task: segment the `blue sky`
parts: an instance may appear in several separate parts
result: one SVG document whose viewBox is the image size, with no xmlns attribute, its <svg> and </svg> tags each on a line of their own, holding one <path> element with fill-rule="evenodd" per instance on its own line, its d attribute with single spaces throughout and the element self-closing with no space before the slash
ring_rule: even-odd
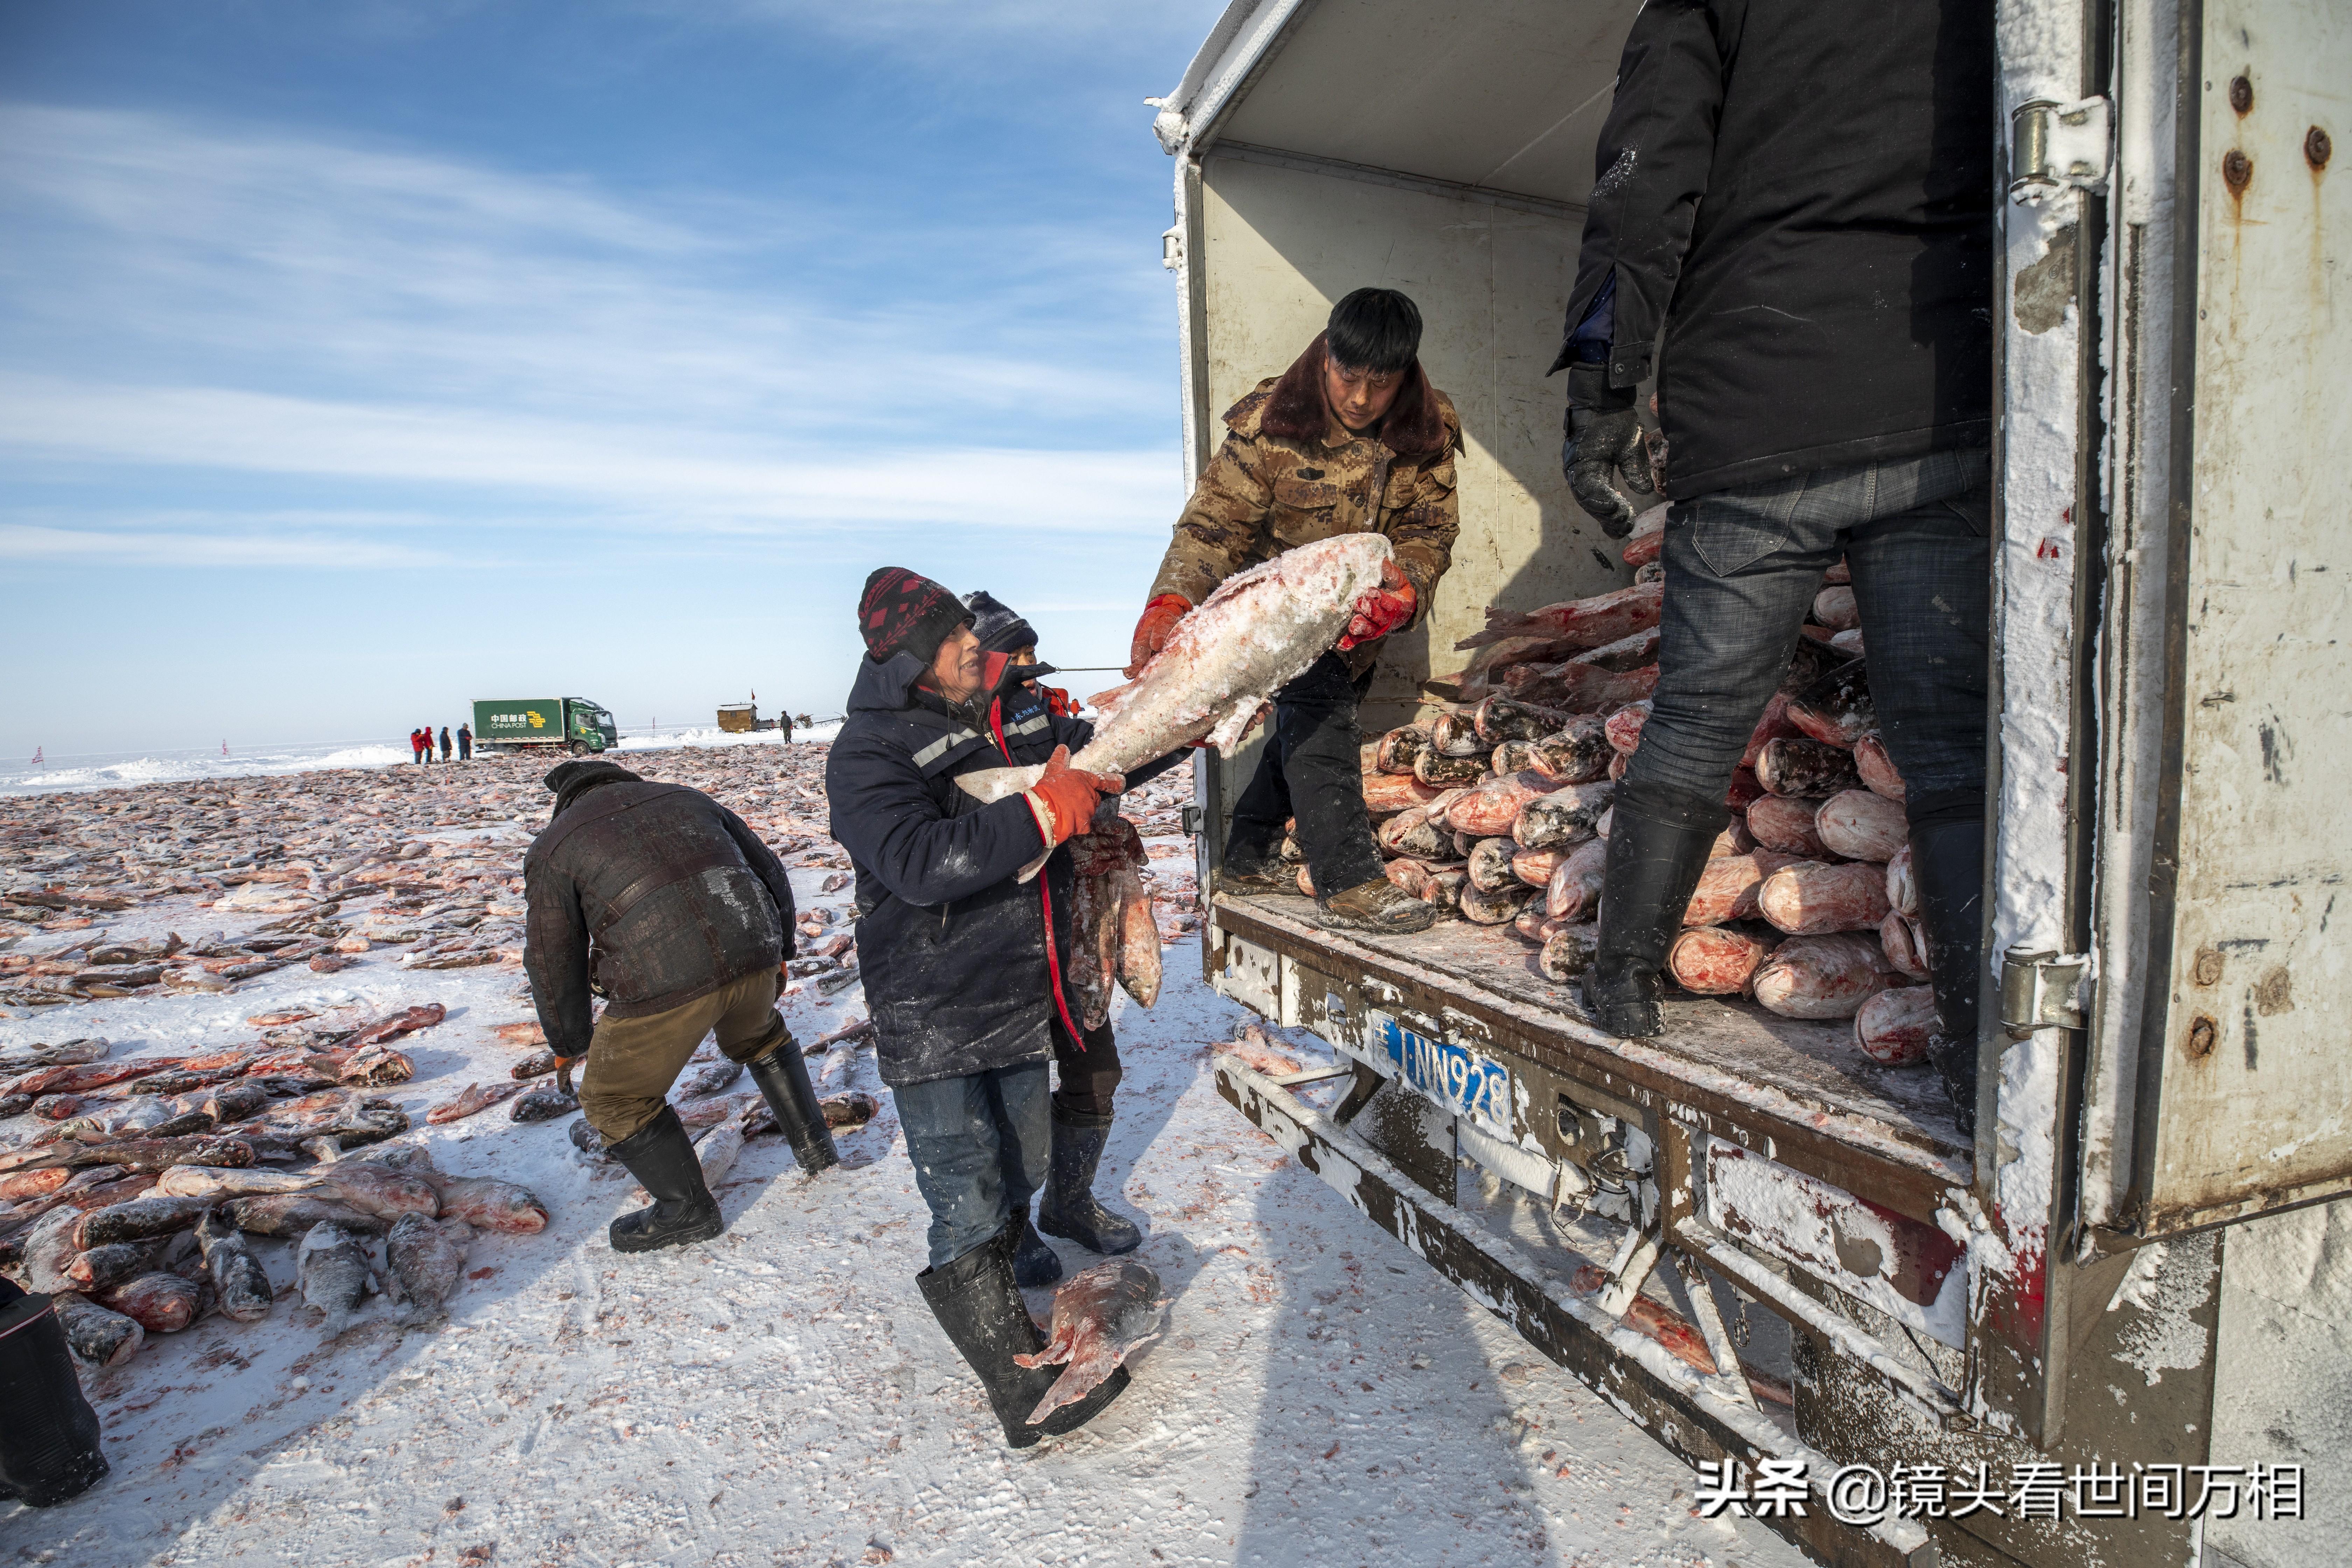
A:
<svg viewBox="0 0 2352 1568">
<path fill-rule="evenodd" d="M 701 4 L 20 0 L 0 13 L 0 588 L 9 653 L 0 740 L 7 756 L 401 735 L 421 719 L 455 723 L 469 698 L 565 692 L 604 700 L 627 725 L 698 719 L 756 689 L 763 709 L 837 711 L 858 650 L 850 606 L 869 569 L 903 563 L 1020 606 L 1068 664 L 1118 658 L 1181 497 L 1172 283 L 1159 263 L 1171 176 L 1141 99 L 1171 89 L 1222 4 L 709 0 Z"/>
</svg>

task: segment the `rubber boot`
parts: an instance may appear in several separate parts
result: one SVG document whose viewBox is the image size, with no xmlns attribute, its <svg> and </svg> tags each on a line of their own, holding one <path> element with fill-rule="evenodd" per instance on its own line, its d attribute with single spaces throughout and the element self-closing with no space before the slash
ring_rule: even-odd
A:
<svg viewBox="0 0 2352 1568">
<path fill-rule="evenodd" d="M 1258 837 L 1237 820 L 1229 831 L 1217 877 L 1217 889 L 1244 895 L 1297 892 L 1296 868 L 1283 860 L 1278 853 L 1279 831 L 1270 845 L 1255 842 Z"/>
<path fill-rule="evenodd" d="M 1318 900 L 1324 926 L 1391 935 L 1423 931 L 1436 922 L 1442 912 L 1438 906 L 1410 894 L 1382 877 Z"/>
<path fill-rule="evenodd" d="M 1063 1263 L 1058 1254 L 1043 1238 L 1026 1216 L 1024 1204 L 1014 1247 L 1013 1268 L 1016 1285 L 1024 1289 L 1039 1289 L 1057 1282 L 1063 1276 Z"/>
<path fill-rule="evenodd" d="M 1960 1132 L 1974 1136 L 1978 1096 L 1979 1003 L 1981 988 L 1983 826 L 1980 819 L 1935 822 L 1911 827 L 1909 837 L 1920 921 L 1926 931 L 1937 1026 L 1930 1035 L 1926 1050 L 1952 1102 Z"/>
<path fill-rule="evenodd" d="M 724 1229 L 719 1207 L 707 1188 L 692 1141 L 673 1107 L 666 1103 L 654 1120 L 628 1138 L 608 1146 L 606 1152 L 628 1169 L 656 1202 L 649 1207 L 618 1216 L 609 1226 L 610 1243 L 616 1252 L 634 1253 L 711 1239 Z"/>
<path fill-rule="evenodd" d="M 1012 1448 L 1033 1447 L 1043 1436 L 1075 1430 L 1124 1392 L 1129 1379 L 1123 1366 L 1080 1401 L 1054 1411 L 1045 1422 L 1030 1426 L 1027 1417 L 1061 1375 L 1059 1365 L 1023 1368 L 1012 1360 L 1015 1354 L 1034 1354 L 1046 1341 L 1030 1315 L 1014 1281 L 1011 1258 L 1026 1219 L 1016 1216 L 998 1236 L 971 1252 L 919 1274 L 916 1281 L 935 1319 L 980 1380 Z"/>
<path fill-rule="evenodd" d="M 840 1163 L 800 1047 L 788 1032 L 774 1048 L 746 1066 L 788 1142 L 802 1170 L 812 1177 Z"/>
<path fill-rule="evenodd" d="M 1076 1115 L 1055 1108 L 1053 1113 L 1049 1177 L 1045 1194 L 1038 1206 L 1036 1226 L 1046 1234 L 1071 1240 L 1097 1254 L 1120 1255 L 1139 1247 L 1143 1237 L 1138 1226 L 1101 1205 L 1091 1189 L 1112 1121 L 1110 1114 Z"/>
<path fill-rule="evenodd" d="M 109 1473 L 110 1466 L 102 1451 L 100 1425 L 80 1387 L 64 1331 L 47 1295 L 25 1293 L 11 1282 L 0 1281 L 0 1409 L 8 1412 L 5 1430 L 0 1430 L 0 1497 L 12 1497 L 32 1507 L 49 1507 L 82 1493 Z"/>
<path fill-rule="evenodd" d="M 1675 786 L 1626 782 L 1617 790 L 1612 816 L 1598 937 L 1593 958 L 1580 979 L 1584 1006 L 1597 1026 L 1618 1037 L 1650 1037 L 1664 1031 L 1661 971 L 1714 844 L 1729 817 L 1724 803 Z"/>
</svg>

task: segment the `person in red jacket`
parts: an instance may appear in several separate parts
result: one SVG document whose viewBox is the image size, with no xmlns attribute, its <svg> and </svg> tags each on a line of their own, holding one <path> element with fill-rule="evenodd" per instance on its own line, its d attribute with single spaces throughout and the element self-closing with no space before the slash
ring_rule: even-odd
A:
<svg viewBox="0 0 2352 1568">
<path fill-rule="evenodd" d="M 411 745 L 413 762 L 421 764 L 424 760 L 424 740 L 422 731 L 413 728 L 409 738 Z"/>
</svg>

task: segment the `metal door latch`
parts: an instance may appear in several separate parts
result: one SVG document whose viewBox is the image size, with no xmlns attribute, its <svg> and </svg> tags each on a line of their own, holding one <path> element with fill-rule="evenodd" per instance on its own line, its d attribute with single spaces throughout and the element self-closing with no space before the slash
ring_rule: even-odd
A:
<svg viewBox="0 0 2352 1568">
<path fill-rule="evenodd" d="M 1181 806 L 1181 830 L 1187 836 L 1197 837 L 1204 830 L 1204 809 L 1197 805 L 1188 804 Z"/>
<path fill-rule="evenodd" d="M 2000 1014 L 2003 1028 L 2013 1040 L 2024 1040 L 2042 1027 L 2079 1029 L 2086 1026 L 2084 1012 L 2076 1002 L 2076 993 L 2088 961 L 2086 954 L 2064 954 L 2049 951 L 2011 948 L 2004 954 L 2000 989 Z"/>
<path fill-rule="evenodd" d="M 2095 192 L 2105 188 L 2110 159 L 2110 104 L 2104 97 L 2091 97 L 2069 104 L 2037 99 L 2020 105 L 2011 113 L 2011 177 L 2008 191 L 2012 201 L 2036 205 L 2047 195 L 2068 186 Z"/>
</svg>

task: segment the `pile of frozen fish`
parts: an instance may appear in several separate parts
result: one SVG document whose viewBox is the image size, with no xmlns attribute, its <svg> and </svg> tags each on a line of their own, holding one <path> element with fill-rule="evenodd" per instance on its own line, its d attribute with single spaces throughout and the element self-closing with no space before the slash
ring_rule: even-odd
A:
<svg viewBox="0 0 2352 1568">
<path fill-rule="evenodd" d="M 110 1056 L 107 1041 L 89 1038 L 6 1052 L 0 1092 L 16 1114 L 0 1155 L 0 1264 L 29 1290 L 51 1294 L 75 1354 L 92 1366 L 120 1365 L 153 1332 L 178 1331 L 212 1309 L 240 1321 L 268 1316 L 274 1297 L 250 1237 L 299 1241 L 299 1281 L 304 1300 L 338 1332 L 366 1289 L 386 1289 L 419 1321 L 436 1315 L 477 1230 L 535 1233 L 547 1224 L 547 1211 L 523 1188 L 493 1178 L 446 1175 L 420 1146 L 389 1142 L 410 1130 L 409 1115 L 369 1089 L 409 1079 L 414 1062 L 387 1042 L 441 1021 L 441 1007 L 412 1007 L 361 1028 L 320 1031 L 272 1028 L 264 1042 L 198 1057 Z M 377 1237 L 386 1247 L 381 1284 L 364 1238 Z"/>
<path fill-rule="evenodd" d="M 1592 952 L 1613 790 L 1639 744 L 1654 683 L 1663 579 L 1655 571 L 1664 508 L 1654 509 L 1628 543 L 1624 559 L 1648 579 L 1611 594 L 1522 613 L 1489 611 L 1489 628 L 1461 645 L 1479 650 L 1470 668 L 1439 688 L 1456 699 L 1426 721 L 1390 731 L 1364 748 L 1365 789 L 1391 882 L 1479 924 L 1507 925 L 1540 949 L 1543 972 L 1561 981 L 1579 973 Z M 1828 574 L 1782 684 L 1753 732 L 1727 796 L 1734 818 L 1718 840 L 1669 958 L 1670 975 L 1689 993 L 1747 996 L 1779 1015 L 1803 1019 L 1853 1019 L 1863 1049 L 1890 1066 L 1919 1060 L 1933 1014 L 1906 842 L 1904 787 L 1876 731 L 1853 592 L 1843 563 Z"/>
</svg>

